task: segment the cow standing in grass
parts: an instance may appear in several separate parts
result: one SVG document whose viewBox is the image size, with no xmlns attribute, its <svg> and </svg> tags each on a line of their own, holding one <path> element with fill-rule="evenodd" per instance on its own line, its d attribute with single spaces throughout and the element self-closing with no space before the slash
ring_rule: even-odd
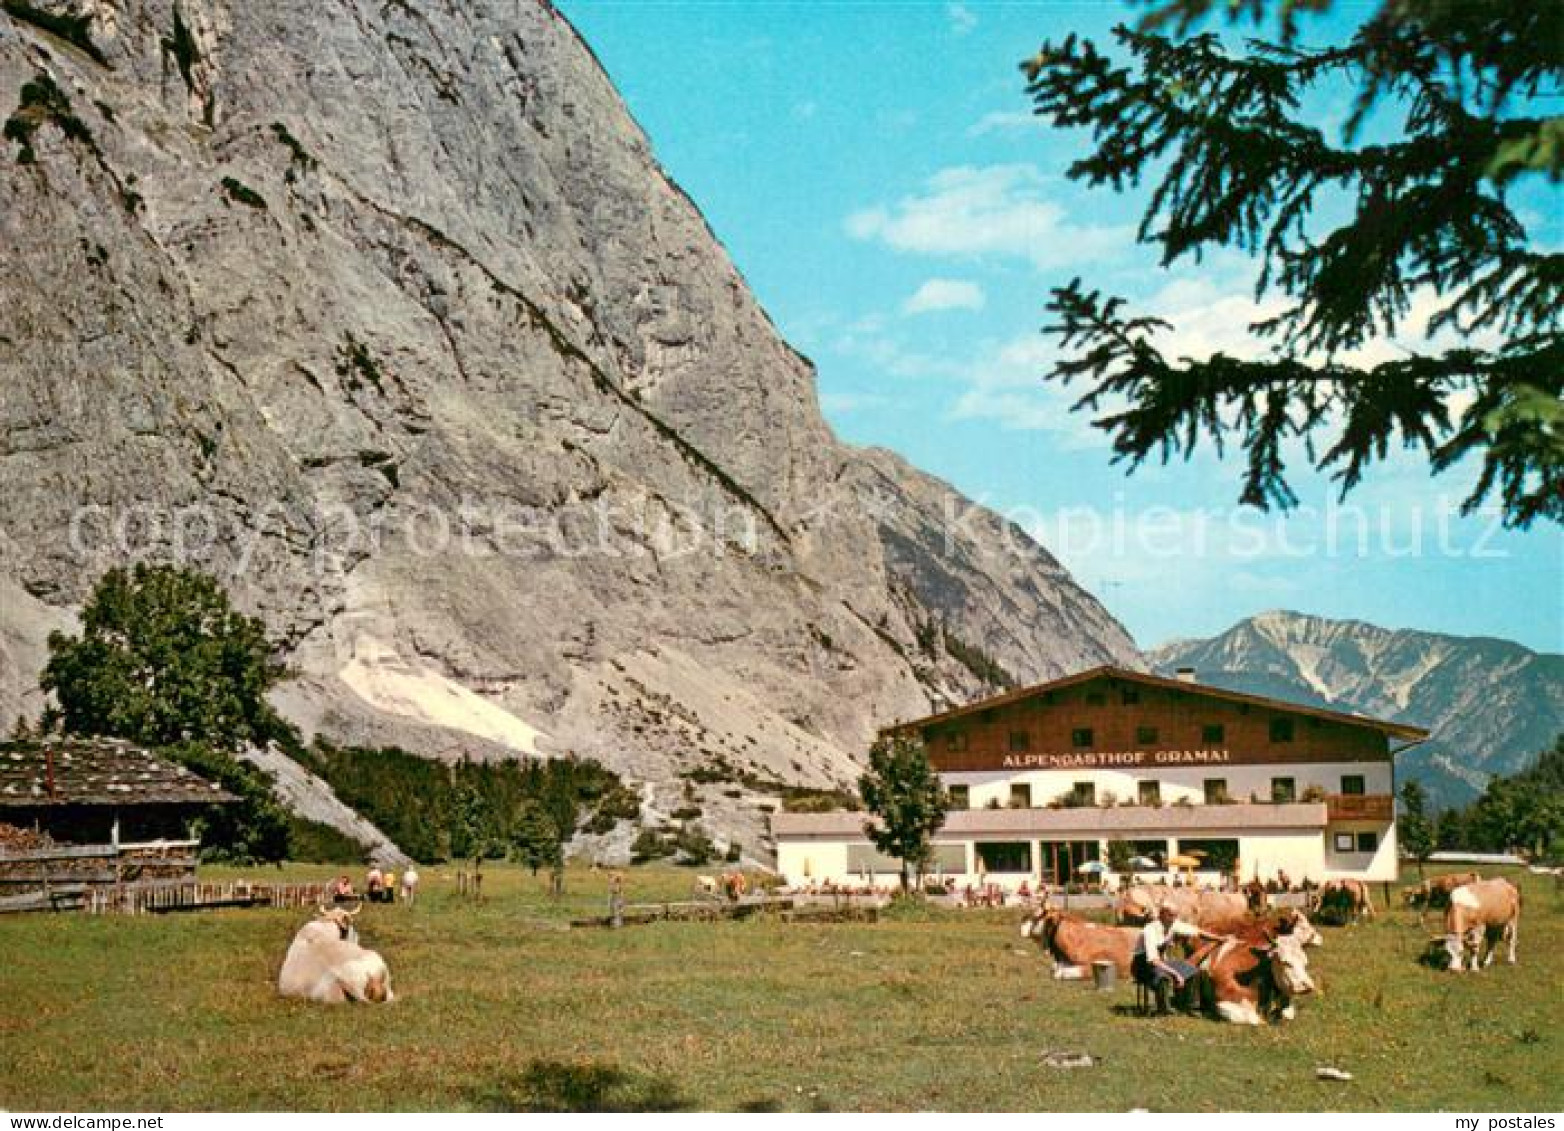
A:
<svg viewBox="0 0 1564 1131">
<path fill-rule="evenodd" d="M 1116 920 L 1123 925 L 1143 926 L 1151 921 L 1162 906 L 1171 907 L 1180 919 L 1213 933 L 1227 933 L 1240 928 L 1250 921 L 1250 904 L 1243 893 L 1225 893 L 1189 888 L 1177 888 L 1159 884 L 1130 887 L 1122 893 L 1115 907 Z"/>
<path fill-rule="evenodd" d="M 1326 882 L 1312 898 L 1310 910 L 1324 921 L 1340 924 L 1357 923 L 1361 919 L 1374 917 L 1375 911 L 1367 882 L 1354 879 L 1340 879 Z"/>
<path fill-rule="evenodd" d="M 1498 947 L 1508 941 L 1507 963 L 1515 965 L 1521 902 L 1520 890 L 1507 879 L 1497 878 L 1464 885 L 1451 892 L 1445 920 L 1445 933 L 1442 939 L 1452 971 L 1476 970 L 1491 964 Z"/>
<path fill-rule="evenodd" d="M 1425 910 L 1441 910 L 1448 907 L 1450 894 L 1459 887 L 1477 882 L 1482 878 L 1476 872 L 1465 872 L 1430 877 L 1417 885 L 1403 890 L 1402 895 L 1405 905 L 1418 911 L 1420 924 Z"/>
</svg>

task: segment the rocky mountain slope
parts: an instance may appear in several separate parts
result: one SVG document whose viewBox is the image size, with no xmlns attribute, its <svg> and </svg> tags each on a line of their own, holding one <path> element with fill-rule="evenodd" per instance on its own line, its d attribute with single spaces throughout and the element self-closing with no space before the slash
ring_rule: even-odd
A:
<svg viewBox="0 0 1564 1131">
<path fill-rule="evenodd" d="M 580 751 L 671 794 L 679 770 L 717 759 L 764 778 L 825 785 L 850 781 L 875 726 L 985 691 L 997 679 L 1037 680 L 1098 662 L 1139 663 L 1130 637 L 1047 553 L 988 513 L 946 529 L 948 488 L 888 453 L 844 447 L 820 417 L 811 365 L 781 339 L 691 202 L 667 178 L 591 53 L 554 9 L 531 0 L 409 3 L 405 0 L 9 0 L 0 9 L 0 255 L 0 691 L 5 718 L 39 707 L 34 679 L 49 629 L 64 625 L 103 569 L 134 557 L 179 558 L 212 571 L 285 642 L 297 677 L 277 697 L 291 718 L 348 742 L 396 742 L 433 755 Z M 712 824 L 753 839 L 760 829 L 752 798 L 713 788 L 702 799 Z"/>
<path fill-rule="evenodd" d="M 1170 672 L 1181 666 L 1193 667 L 1202 682 L 1408 722 L 1432 730 L 1432 739 L 1398 759 L 1399 771 L 1423 781 L 1437 800 L 1450 803 L 1470 801 L 1491 775 L 1513 773 L 1527 766 L 1564 731 L 1564 655 L 1537 653 L 1509 641 L 1387 629 L 1356 621 L 1336 621 L 1289 612 L 1271 612 L 1242 621 L 1219 636 L 1206 640 L 1174 642 L 1147 654 L 1156 671 Z"/>
</svg>

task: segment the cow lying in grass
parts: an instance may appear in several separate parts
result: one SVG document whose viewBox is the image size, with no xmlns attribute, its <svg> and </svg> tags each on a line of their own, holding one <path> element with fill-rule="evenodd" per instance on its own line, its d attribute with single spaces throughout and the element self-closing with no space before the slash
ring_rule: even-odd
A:
<svg viewBox="0 0 1564 1131">
<path fill-rule="evenodd" d="M 1214 945 L 1200 962 L 1196 985 L 1202 1007 L 1223 1020 L 1237 1024 L 1259 1025 L 1273 1017 L 1288 1021 L 1295 1017 L 1294 999 L 1316 991 L 1302 943 L 1297 933 L 1271 937 L 1262 931 L 1251 931 Z"/>
<path fill-rule="evenodd" d="M 1054 978 L 1062 980 L 1083 979 L 1089 976 L 1092 963 L 1099 961 L 1112 961 L 1121 976 L 1128 976 L 1138 934 L 1135 928 L 1102 926 L 1044 905 L 1027 916 L 1020 927 L 1022 937 L 1029 937 L 1051 957 L 1054 965 Z"/>
<path fill-rule="evenodd" d="M 279 975 L 278 988 L 280 996 L 333 1004 L 351 1001 L 388 1002 L 394 1000 L 388 967 L 379 954 L 360 946 L 352 921 L 361 909 L 321 908 L 317 918 L 301 927 L 292 941 Z"/>
</svg>

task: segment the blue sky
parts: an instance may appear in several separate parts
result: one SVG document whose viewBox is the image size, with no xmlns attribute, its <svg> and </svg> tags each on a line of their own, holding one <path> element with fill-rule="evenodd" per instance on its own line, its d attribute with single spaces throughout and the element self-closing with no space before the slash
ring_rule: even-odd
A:
<svg viewBox="0 0 1564 1131">
<path fill-rule="evenodd" d="M 1126 477 L 1084 415 L 1068 411 L 1072 393 L 1040 382 L 1052 350 L 1040 333 L 1047 290 L 1077 275 L 1176 323 L 1168 348 L 1185 355 L 1246 349 L 1254 265 L 1233 254 L 1165 270 L 1132 239 L 1142 196 L 1078 187 L 1062 175 L 1086 141 L 1033 120 L 1018 65 L 1045 40 L 1074 32 L 1101 40 L 1125 11 L 1109 3 L 753 3 L 566 0 L 560 5 L 603 62 L 668 172 L 695 200 L 785 337 L 818 365 L 821 403 L 833 427 L 850 443 L 886 446 L 1031 529 L 1146 645 L 1220 631 L 1241 617 L 1275 607 L 1409 628 L 1514 639 L 1540 650 L 1564 651 L 1564 536 L 1555 525 L 1504 533 L 1492 515 L 1454 516 L 1471 480 L 1470 469 L 1432 478 L 1417 455 L 1382 464 L 1337 512 L 1334 487 L 1295 460 L 1293 483 L 1305 507 L 1285 517 L 1237 509 L 1240 464 L 1207 454 Z M 1528 194 L 1520 206 L 1542 242 L 1564 245 L 1559 192 Z M 1308 40 L 1325 42 L 1372 6 L 1346 3 L 1330 23 L 1308 25 Z M 1323 93 L 1310 108 L 1324 123 L 1344 116 L 1344 101 Z"/>
</svg>

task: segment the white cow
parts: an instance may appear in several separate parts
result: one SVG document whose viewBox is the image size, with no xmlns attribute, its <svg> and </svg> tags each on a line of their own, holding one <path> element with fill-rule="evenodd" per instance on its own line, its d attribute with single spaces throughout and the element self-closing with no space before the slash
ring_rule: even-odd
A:
<svg viewBox="0 0 1564 1131">
<path fill-rule="evenodd" d="M 301 927 L 292 941 L 279 975 L 278 988 L 281 996 L 334 1004 L 350 1001 L 388 1002 L 394 1000 L 389 969 L 379 954 L 360 946 L 352 921 L 361 909 L 321 908 L 317 918 Z"/>
<path fill-rule="evenodd" d="M 420 878 L 414 865 L 410 862 L 401 876 L 401 897 L 404 905 L 412 905 L 415 901 Z"/>
</svg>

